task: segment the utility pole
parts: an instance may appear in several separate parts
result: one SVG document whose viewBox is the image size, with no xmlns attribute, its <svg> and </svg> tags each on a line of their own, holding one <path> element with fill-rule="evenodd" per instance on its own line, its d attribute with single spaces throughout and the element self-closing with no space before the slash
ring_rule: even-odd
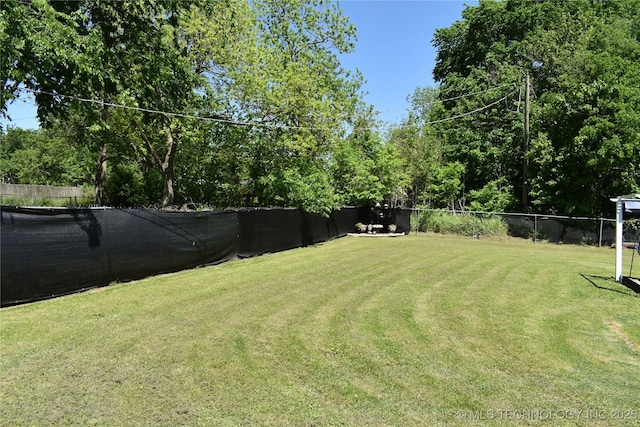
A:
<svg viewBox="0 0 640 427">
<path fill-rule="evenodd" d="M 527 73 L 525 81 L 525 107 L 524 130 L 523 162 L 523 174 L 522 197 L 523 212 L 528 213 L 528 176 L 529 156 L 530 134 L 529 124 L 530 108 L 530 75 Z"/>
</svg>

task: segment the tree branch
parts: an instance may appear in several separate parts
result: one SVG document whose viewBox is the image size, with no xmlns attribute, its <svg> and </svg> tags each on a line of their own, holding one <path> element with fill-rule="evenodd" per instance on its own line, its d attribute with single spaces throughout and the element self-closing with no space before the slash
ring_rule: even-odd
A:
<svg viewBox="0 0 640 427">
<path fill-rule="evenodd" d="M 147 149 L 149 158 L 159 167 L 162 169 L 163 165 L 163 161 L 162 160 L 154 149 L 152 145 L 150 140 L 142 128 L 138 125 L 137 121 L 133 120 L 131 122 L 133 127 L 139 130 L 141 139 L 142 139 Z"/>
</svg>

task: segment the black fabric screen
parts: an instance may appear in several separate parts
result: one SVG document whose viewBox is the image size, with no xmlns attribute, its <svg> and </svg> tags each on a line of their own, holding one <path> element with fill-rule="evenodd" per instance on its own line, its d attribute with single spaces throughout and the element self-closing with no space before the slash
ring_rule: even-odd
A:
<svg viewBox="0 0 640 427">
<path fill-rule="evenodd" d="M 310 245 L 331 240 L 337 237 L 335 222 L 333 219 L 333 215 L 327 217 L 317 214 L 312 214 L 304 212 L 301 212 L 302 220 L 302 227 L 303 245 Z"/>
<path fill-rule="evenodd" d="M 361 222 L 364 224 L 371 224 L 380 223 L 386 226 L 390 224 L 395 224 L 397 227 L 396 232 L 408 234 L 411 230 L 410 223 L 410 219 L 412 211 L 409 209 L 393 208 L 389 209 L 366 207 L 355 208 L 357 212 L 357 222 Z M 379 219 L 379 214 L 383 213 L 385 219 Z"/>
<path fill-rule="evenodd" d="M 397 209 L 393 211 L 394 213 L 394 218 L 393 220 L 397 227 L 397 232 L 406 234 L 410 233 L 411 229 L 411 223 L 410 219 L 413 212 L 411 209 Z"/>
<path fill-rule="evenodd" d="M 358 208 L 345 208 L 334 211 L 327 217 L 303 212 L 297 209 L 245 209 L 237 211 L 178 212 L 172 211 L 100 208 L 95 209 L 28 208 L 2 207 L 0 211 L 1 230 L 0 305 L 6 306 L 35 301 L 108 284 L 115 281 L 125 281 L 225 261 L 236 256 L 248 257 L 310 245 L 343 236 L 354 230 L 358 217 Z"/>
<path fill-rule="evenodd" d="M 205 212 L 191 213 L 149 210 L 117 209 L 31 209 L 3 207 L 1 211 L 1 304 L 5 306 L 57 296 L 91 287 L 102 286 L 114 281 L 136 279 L 156 274 L 176 271 L 201 265 L 221 262 L 234 257 L 237 249 L 237 212 Z"/>
<path fill-rule="evenodd" d="M 239 238 L 238 257 L 250 257 L 271 252 L 276 252 L 303 246 L 302 233 L 302 220 L 300 211 L 296 209 L 276 208 L 272 209 L 247 209 L 238 211 L 239 227 Z"/>
<path fill-rule="evenodd" d="M 347 207 L 332 212 L 332 217 L 335 223 L 337 236 L 335 237 L 342 237 L 350 233 L 355 231 L 355 226 L 357 222 L 359 222 L 358 208 L 352 207 Z"/>
</svg>

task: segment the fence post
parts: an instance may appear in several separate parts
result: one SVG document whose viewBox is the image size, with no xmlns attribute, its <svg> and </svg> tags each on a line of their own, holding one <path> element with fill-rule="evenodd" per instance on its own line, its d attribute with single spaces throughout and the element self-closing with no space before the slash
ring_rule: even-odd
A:
<svg viewBox="0 0 640 427">
<path fill-rule="evenodd" d="M 473 225 L 472 236 L 474 239 L 478 238 L 477 232 L 476 229 L 476 215 L 475 210 L 473 213 L 472 211 L 473 219 Z"/>
<path fill-rule="evenodd" d="M 602 242 L 603 226 L 603 218 L 600 218 L 599 238 L 599 243 L 598 247 L 600 247 L 602 246 Z"/>
<path fill-rule="evenodd" d="M 537 243 L 537 214 L 534 214 L 534 244 Z"/>
</svg>

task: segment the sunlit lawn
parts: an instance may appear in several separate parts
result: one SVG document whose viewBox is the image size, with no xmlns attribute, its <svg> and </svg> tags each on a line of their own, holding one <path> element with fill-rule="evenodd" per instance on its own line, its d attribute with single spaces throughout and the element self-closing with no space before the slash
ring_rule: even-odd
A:
<svg viewBox="0 0 640 427">
<path fill-rule="evenodd" d="M 326 244 L 112 286 L 87 293 L 0 310 L 1 366 L 0 424 L 5 425 L 147 425 L 151 426 L 268 425 L 434 426 L 439 425 L 640 425 L 640 296 L 613 281 L 614 255 L 612 249 L 555 245 L 519 240 L 478 240 L 449 236 L 422 235 L 385 239 L 347 237 Z"/>
</svg>

